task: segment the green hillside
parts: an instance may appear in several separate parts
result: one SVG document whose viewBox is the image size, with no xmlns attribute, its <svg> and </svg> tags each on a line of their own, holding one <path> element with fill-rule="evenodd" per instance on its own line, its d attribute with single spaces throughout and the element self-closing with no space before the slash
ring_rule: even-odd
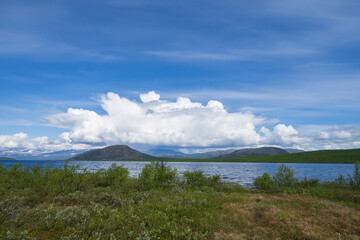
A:
<svg viewBox="0 0 360 240">
<path fill-rule="evenodd" d="M 112 146 L 109 146 L 104 148 L 98 149 L 93 150 L 82 153 L 71 158 L 69 159 L 71 160 L 82 161 L 120 161 L 135 160 L 144 161 L 155 160 L 158 158 L 156 157 L 142 153 L 129 147 L 130 146 L 122 145 L 116 145 Z"/>
<path fill-rule="evenodd" d="M 232 158 L 224 159 L 179 159 L 175 160 L 173 159 L 168 161 L 187 162 L 260 162 L 283 163 L 351 163 L 360 162 L 360 149 L 351 149 L 349 150 L 325 150 L 305 152 L 296 153 L 280 155 L 258 156 L 249 156 Z"/>
</svg>

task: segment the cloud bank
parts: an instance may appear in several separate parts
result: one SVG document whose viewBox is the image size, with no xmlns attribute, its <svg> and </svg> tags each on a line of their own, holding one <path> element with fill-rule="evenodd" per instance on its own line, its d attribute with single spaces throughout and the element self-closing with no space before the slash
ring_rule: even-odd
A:
<svg viewBox="0 0 360 240">
<path fill-rule="evenodd" d="M 178 97 L 175 101 L 163 100 L 158 93 L 152 91 L 140 95 L 140 101 L 130 100 L 115 93 L 110 92 L 105 95 L 100 96 L 99 101 L 103 114 L 94 111 L 80 108 L 70 108 L 65 112 L 51 115 L 47 117 L 52 127 L 65 129 L 58 139 L 53 139 L 46 136 L 34 138 L 30 138 L 24 133 L 17 133 L 13 135 L 0 135 L 0 151 L 4 153 L 16 153 L 33 154 L 46 153 L 65 150 L 84 150 L 107 145 L 120 144 L 171 147 L 175 147 L 183 149 L 204 149 L 225 148 L 229 147 L 234 148 L 263 146 L 267 145 L 298 148 L 307 150 L 324 149 L 360 148 L 360 128 L 352 126 L 336 126 L 316 132 L 301 134 L 292 126 L 270 120 L 247 111 L 229 112 L 220 101 L 210 100 L 205 104 L 198 102 L 194 102 L 185 97 Z"/>
<path fill-rule="evenodd" d="M 34 138 L 30 138 L 26 133 L 21 132 L 11 135 L 0 135 L 0 150 L 2 155 L 14 154 L 25 155 L 32 155 L 36 156 L 45 153 L 49 153 L 66 150 L 84 150 L 89 149 L 94 147 L 88 144 L 74 143 L 71 144 L 64 141 L 63 140 L 53 139 L 46 136 L 38 137 Z"/>
<path fill-rule="evenodd" d="M 312 141 L 310 142 L 316 144 L 322 148 L 327 149 L 343 149 L 356 148 L 360 148 L 360 127 L 348 126 L 335 126 L 319 133 L 314 134 L 310 137 Z"/>
<path fill-rule="evenodd" d="M 272 131 L 264 127 L 270 123 L 265 118 L 248 113 L 237 112 L 231 113 L 226 110 L 221 102 L 214 100 L 208 101 L 206 105 L 198 102 L 193 102 L 188 98 L 180 97 L 175 101 L 161 100 L 159 94 L 153 91 L 140 95 L 141 102 L 131 101 L 114 93 L 110 92 L 100 97 L 100 104 L 105 113 L 101 115 L 91 110 L 69 108 L 67 112 L 49 116 L 48 119 L 53 127 L 69 129 L 69 131 L 62 133 L 61 137 L 68 143 L 103 143 L 107 145 L 112 144 L 140 144 L 182 147 L 211 147 L 244 146 L 274 143 L 284 145 L 298 143 L 301 139 L 294 127 L 281 124 L 274 126 Z"/>
</svg>

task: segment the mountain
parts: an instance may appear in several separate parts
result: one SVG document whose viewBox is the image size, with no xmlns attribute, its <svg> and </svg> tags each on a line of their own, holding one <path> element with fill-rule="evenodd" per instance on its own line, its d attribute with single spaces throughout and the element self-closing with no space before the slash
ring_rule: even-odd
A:
<svg viewBox="0 0 360 240">
<path fill-rule="evenodd" d="M 116 145 L 112 146 L 106 147 L 105 148 L 88 151 L 71 158 L 69 159 L 71 160 L 84 161 L 88 160 L 89 161 L 111 161 L 134 160 L 152 160 L 159 159 L 159 158 L 146 154 L 140 152 L 133 149 L 128 146 L 124 145 Z"/>
<path fill-rule="evenodd" d="M 152 155 L 167 154 L 172 154 L 185 155 L 185 154 L 179 151 L 177 151 L 170 149 L 162 149 L 158 148 L 160 149 L 151 149 L 145 152 L 148 154 Z"/>
<path fill-rule="evenodd" d="M 214 157 L 218 159 L 232 158 L 248 156 L 261 155 L 274 155 L 287 154 L 289 153 L 285 150 L 280 148 L 272 147 L 262 147 L 260 148 L 249 148 L 237 150 L 233 152 L 228 154 L 224 154 L 217 157 Z"/>
<path fill-rule="evenodd" d="M 234 149 L 228 149 L 226 150 L 222 150 L 212 151 L 200 153 L 189 154 L 188 153 L 187 158 L 197 159 L 210 158 L 214 158 L 219 156 L 222 155 L 231 153 L 235 151 Z"/>
<path fill-rule="evenodd" d="M 152 149 L 145 152 L 153 156 L 169 158 L 189 159 L 195 159 L 212 158 L 216 157 L 220 155 L 230 153 L 236 150 L 233 149 L 221 150 L 216 151 L 212 151 L 200 153 L 186 154 L 179 151 L 177 151 L 170 149 Z"/>
<path fill-rule="evenodd" d="M 3 160 L 14 160 L 16 159 L 5 157 L 0 157 L 0 161 Z"/>
<path fill-rule="evenodd" d="M 164 149 L 161 148 L 157 149 L 151 149 L 145 152 L 147 153 L 147 154 L 158 157 L 173 158 L 186 158 L 186 154 L 183 153 L 179 151 L 177 151 L 170 149 Z"/>
</svg>

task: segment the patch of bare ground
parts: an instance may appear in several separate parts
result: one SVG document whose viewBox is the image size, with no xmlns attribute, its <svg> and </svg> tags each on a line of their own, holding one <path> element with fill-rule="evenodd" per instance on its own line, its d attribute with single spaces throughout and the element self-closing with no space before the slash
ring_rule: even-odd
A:
<svg viewBox="0 0 360 240">
<path fill-rule="evenodd" d="M 224 227 L 219 231 L 214 234 L 215 239 L 317 239 L 360 239 L 360 212 L 359 208 L 350 207 L 339 203 L 320 199 L 315 197 L 294 195 L 272 194 L 262 194 L 250 194 L 245 197 L 244 201 L 235 203 L 231 203 L 226 207 L 226 211 L 222 216 L 224 223 Z"/>
</svg>

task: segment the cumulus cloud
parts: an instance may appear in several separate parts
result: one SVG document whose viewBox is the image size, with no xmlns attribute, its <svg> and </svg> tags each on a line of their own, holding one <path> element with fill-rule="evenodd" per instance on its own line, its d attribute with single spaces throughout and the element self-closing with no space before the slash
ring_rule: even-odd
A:
<svg viewBox="0 0 360 240">
<path fill-rule="evenodd" d="M 296 143 L 299 139 L 297 131 L 291 126 L 286 126 L 282 124 L 275 126 L 273 131 L 259 130 L 263 125 L 269 123 L 266 119 L 248 112 L 244 113 L 240 112 L 229 113 L 220 101 L 212 100 L 208 101 L 206 105 L 184 97 L 180 97 L 175 101 L 161 100 L 159 94 L 152 91 L 140 95 L 141 103 L 124 98 L 115 93 L 111 92 L 100 97 L 101 108 L 107 113 L 102 115 L 90 110 L 68 108 L 67 112 L 48 116 L 52 126 L 67 129 L 61 136 L 67 143 L 93 143 L 116 144 L 120 143 L 129 144 L 141 144 L 186 147 L 202 147 L 243 146 L 265 144 L 271 144 L 272 140 L 278 144 L 289 144 Z"/>
<path fill-rule="evenodd" d="M 20 132 L 22 133 L 18 133 L 11 135 L 0 135 L 0 150 L 2 154 L 30 154 L 35 155 L 43 153 L 48 153 L 65 150 L 83 150 L 93 148 L 93 146 L 86 144 L 70 144 L 63 141 L 57 139 L 53 139 L 46 136 L 39 137 L 33 138 L 29 138 L 27 134 Z"/>
<path fill-rule="evenodd" d="M 330 139 L 330 134 L 327 132 L 323 132 L 325 131 L 319 133 L 319 138 L 321 139 L 325 139 L 323 140 L 327 139 Z"/>
<path fill-rule="evenodd" d="M 21 132 L 13 135 L 0 135 L 0 144 L 1 148 L 31 148 L 33 147 L 31 143 L 28 140 L 28 138 L 27 134 Z"/>
<path fill-rule="evenodd" d="M 65 112 L 52 115 L 47 117 L 52 126 L 65 129 L 58 140 L 46 136 L 31 138 L 25 133 L 20 132 L 12 135 L 0 135 L 0 153 L 21 153 L 32 154 L 47 153 L 65 150 L 84 150 L 114 144 L 121 144 L 154 146 L 159 145 L 180 148 L 187 151 L 191 151 L 195 149 L 210 149 L 251 147 L 269 145 L 284 147 L 293 147 L 307 150 L 360 148 L 360 128 L 352 126 L 335 126 L 327 129 L 321 128 L 318 133 L 315 127 L 313 133 L 301 134 L 293 126 L 275 122 L 247 111 L 229 112 L 220 101 L 210 100 L 205 104 L 193 101 L 185 97 L 178 97 L 175 101 L 163 100 L 158 93 L 153 91 L 140 95 L 140 101 L 132 101 L 117 94 L 110 92 L 99 97 L 99 103 L 104 112 L 103 114 L 91 110 L 79 108 L 70 108 Z"/>
<path fill-rule="evenodd" d="M 340 139 L 347 138 L 351 138 L 351 133 L 346 131 L 335 131 L 334 134 L 335 137 Z"/>
<path fill-rule="evenodd" d="M 300 144 L 307 140 L 303 137 L 300 137 L 298 131 L 294 129 L 291 125 L 287 126 L 283 124 L 278 124 L 274 127 L 272 132 L 268 129 L 264 127 L 261 128 L 261 132 L 267 137 L 263 139 L 264 144 L 265 143 L 270 144 L 283 145 Z"/>
<path fill-rule="evenodd" d="M 317 148 L 332 149 L 341 149 L 360 148 L 360 127 L 352 126 L 335 126 L 324 130 L 319 133 L 316 133 L 309 136 L 309 137 L 312 140 L 309 142 L 315 146 L 321 146 Z"/>
<path fill-rule="evenodd" d="M 151 101 L 155 101 L 160 99 L 160 95 L 154 92 L 155 91 L 151 91 L 146 94 L 140 94 L 140 98 L 143 103 L 146 103 Z"/>
</svg>

